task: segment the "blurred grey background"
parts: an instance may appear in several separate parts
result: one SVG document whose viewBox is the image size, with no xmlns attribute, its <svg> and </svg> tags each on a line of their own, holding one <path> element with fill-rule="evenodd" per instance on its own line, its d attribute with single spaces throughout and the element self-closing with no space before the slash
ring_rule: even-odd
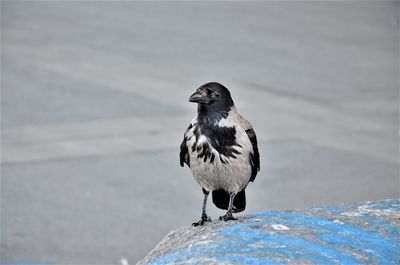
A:
<svg viewBox="0 0 400 265">
<path fill-rule="evenodd" d="M 201 216 L 202 193 L 187 167 L 180 168 L 178 155 L 183 133 L 196 111 L 196 106 L 186 100 L 196 88 L 209 81 L 219 81 L 230 89 L 239 111 L 252 122 L 258 135 L 261 158 L 261 172 L 248 188 L 248 207 L 245 213 L 395 197 L 399 196 L 398 106 L 399 102 L 399 2 L 122 2 L 1 1 L 1 260 L 2 264 L 31 263 L 64 264 L 133 264 L 143 257 L 172 229 L 190 224 Z M 223 213 L 209 203 L 209 211 L 214 219 Z"/>
</svg>

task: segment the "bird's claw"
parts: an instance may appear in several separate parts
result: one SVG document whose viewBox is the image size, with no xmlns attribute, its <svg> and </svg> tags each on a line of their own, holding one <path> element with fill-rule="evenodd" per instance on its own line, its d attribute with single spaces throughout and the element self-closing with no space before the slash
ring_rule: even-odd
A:
<svg viewBox="0 0 400 265">
<path fill-rule="evenodd" d="M 226 213 L 228 214 L 223 215 L 225 216 L 221 216 L 220 215 L 219 220 L 226 221 L 233 220 L 237 220 L 237 218 L 234 218 L 232 214 L 230 213 Z"/>
<path fill-rule="evenodd" d="M 207 216 L 209 215 L 203 214 L 202 213 L 201 220 L 192 224 L 192 226 L 200 226 L 204 225 L 205 222 L 210 222 L 212 221 L 211 217 Z"/>
</svg>

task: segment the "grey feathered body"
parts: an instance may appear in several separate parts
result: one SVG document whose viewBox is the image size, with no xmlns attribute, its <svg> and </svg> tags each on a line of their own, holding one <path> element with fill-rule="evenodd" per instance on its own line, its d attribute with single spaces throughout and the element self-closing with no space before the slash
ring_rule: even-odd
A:
<svg viewBox="0 0 400 265">
<path fill-rule="evenodd" d="M 188 162 L 193 175 L 198 184 L 207 191 L 212 191 L 222 189 L 229 193 L 237 193 L 245 188 L 251 179 L 254 168 L 254 162 L 251 160 L 254 154 L 253 145 L 247 132 L 252 129 L 250 123 L 239 114 L 233 106 L 225 117 L 215 117 L 206 121 L 199 121 L 198 117 L 194 118 L 185 134 L 184 141 L 187 147 L 187 153 L 185 158 Z M 227 136 L 234 139 L 226 139 Z"/>
</svg>

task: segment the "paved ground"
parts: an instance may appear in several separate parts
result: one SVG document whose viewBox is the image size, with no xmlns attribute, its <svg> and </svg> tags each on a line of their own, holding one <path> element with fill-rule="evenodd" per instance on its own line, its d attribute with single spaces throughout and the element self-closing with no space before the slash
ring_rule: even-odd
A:
<svg viewBox="0 0 400 265">
<path fill-rule="evenodd" d="M 156 2 L 21 2 L 1 1 L 1 130 L 1 261 L 5 263 L 31 262 L 89 264 L 134 263 L 145 256 L 168 231 L 192 222 L 199 218 L 202 196 L 188 169 L 179 167 L 178 154 L 183 132 L 197 108 L 186 100 L 196 88 L 207 81 L 216 80 L 230 88 L 238 109 L 252 121 L 259 138 L 262 168 L 260 174 L 248 190 L 248 212 L 253 212 L 395 197 L 399 196 L 398 108 L 399 36 L 398 2 L 256 2 L 208 3 Z M 223 213 L 211 207 L 210 212 L 214 218 Z"/>
</svg>

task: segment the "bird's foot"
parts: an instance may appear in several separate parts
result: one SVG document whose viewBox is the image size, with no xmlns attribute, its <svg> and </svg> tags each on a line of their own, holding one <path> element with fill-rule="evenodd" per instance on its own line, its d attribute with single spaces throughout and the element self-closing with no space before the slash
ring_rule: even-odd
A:
<svg viewBox="0 0 400 265">
<path fill-rule="evenodd" d="M 227 212 L 224 216 L 220 216 L 219 219 L 219 220 L 226 221 L 233 220 L 237 220 L 237 218 L 234 218 L 231 212 Z"/>
<path fill-rule="evenodd" d="M 201 220 L 192 224 L 192 226 L 200 226 L 204 225 L 205 222 L 210 222 L 212 221 L 210 216 L 206 215 L 208 214 L 203 213 L 201 217 Z"/>
</svg>

